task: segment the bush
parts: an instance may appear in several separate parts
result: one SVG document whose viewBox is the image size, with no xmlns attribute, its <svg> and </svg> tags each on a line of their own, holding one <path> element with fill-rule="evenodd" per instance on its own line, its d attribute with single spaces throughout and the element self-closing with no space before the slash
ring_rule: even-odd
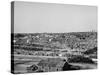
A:
<svg viewBox="0 0 100 75">
<path fill-rule="evenodd" d="M 97 54 L 97 47 L 92 48 L 94 49 L 90 49 L 83 53 L 86 54 L 94 54 L 95 51 Z"/>
<path fill-rule="evenodd" d="M 76 57 L 71 58 L 67 61 L 70 63 L 86 63 L 93 64 L 94 62 L 89 58 L 80 56 L 76 56 Z"/>
<path fill-rule="evenodd" d="M 80 68 L 81 67 L 75 66 L 73 66 L 69 64 L 66 62 L 62 68 L 63 71 L 72 70 L 79 70 Z"/>
<path fill-rule="evenodd" d="M 29 71 L 33 71 L 33 72 L 37 70 L 38 70 L 38 66 L 34 65 L 33 65 L 29 67 L 27 67 L 28 72 Z"/>
</svg>

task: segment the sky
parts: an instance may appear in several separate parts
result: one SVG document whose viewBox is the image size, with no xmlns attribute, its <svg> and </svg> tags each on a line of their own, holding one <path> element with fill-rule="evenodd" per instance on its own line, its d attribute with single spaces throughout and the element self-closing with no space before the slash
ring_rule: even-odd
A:
<svg viewBox="0 0 100 75">
<path fill-rule="evenodd" d="M 25 2 L 15 1 L 14 4 L 14 33 L 45 33 L 43 32 L 52 33 L 57 33 L 74 32 L 85 32 L 90 31 L 92 30 L 97 31 L 97 7 L 95 6 L 76 5 L 64 4 L 47 3 L 43 3 L 29 2 Z"/>
</svg>

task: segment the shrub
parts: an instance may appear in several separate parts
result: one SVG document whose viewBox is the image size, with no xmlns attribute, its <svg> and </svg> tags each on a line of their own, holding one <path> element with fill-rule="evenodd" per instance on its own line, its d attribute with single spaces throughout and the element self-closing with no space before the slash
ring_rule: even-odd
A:
<svg viewBox="0 0 100 75">
<path fill-rule="evenodd" d="M 72 58 L 71 58 L 67 61 L 70 63 L 86 63 L 93 64 L 94 62 L 89 58 L 81 56 L 77 56 Z"/>
</svg>

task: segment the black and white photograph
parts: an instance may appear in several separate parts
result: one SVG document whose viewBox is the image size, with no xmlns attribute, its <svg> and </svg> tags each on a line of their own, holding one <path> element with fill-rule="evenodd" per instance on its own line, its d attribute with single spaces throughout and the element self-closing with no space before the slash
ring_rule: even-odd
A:
<svg viewBox="0 0 100 75">
<path fill-rule="evenodd" d="M 97 69 L 98 65 L 98 42 L 97 38 L 98 34 L 97 23 L 97 12 L 98 8 L 97 6 L 85 5 L 64 4 L 54 3 L 33 2 L 16 1 L 12 1 L 14 2 L 11 2 L 11 73 L 17 74 L 32 73 L 50 72 L 65 71 L 87 70 L 93 69 Z"/>
</svg>

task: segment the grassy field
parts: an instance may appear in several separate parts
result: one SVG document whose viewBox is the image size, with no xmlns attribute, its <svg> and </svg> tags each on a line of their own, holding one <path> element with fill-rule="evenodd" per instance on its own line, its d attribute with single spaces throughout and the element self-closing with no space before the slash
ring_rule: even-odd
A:
<svg viewBox="0 0 100 75">
<path fill-rule="evenodd" d="M 58 59 L 56 58 L 62 59 L 66 59 L 64 57 L 60 57 L 56 56 L 57 57 L 47 56 L 39 56 L 25 55 L 14 55 L 14 69 L 15 73 L 27 73 L 27 67 L 29 67 L 34 64 L 37 65 L 41 60 L 45 60 L 49 58 L 51 58 Z"/>
<path fill-rule="evenodd" d="M 33 65 L 38 65 L 41 60 L 46 60 L 50 58 L 52 58 L 56 60 L 57 58 L 58 60 L 58 58 L 63 60 L 64 58 L 65 60 L 65 57 L 61 57 L 55 56 L 56 57 L 48 56 L 39 56 L 25 55 L 14 55 L 14 73 L 17 73 L 15 74 L 20 73 L 29 73 L 29 71 L 27 69 L 27 67 L 29 67 Z M 74 66 L 77 66 L 81 68 L 82 69 L 96 69 L 97 67 L 97 65 L 96 64 L 92 64 L 80 63 L 68 63 Z M 45 67 L 45 68 L 44 72 L 48 72 L 49 70 L 49 72 L 52 71 L 56 71 L 57 67 L 52 68 L 51 66 L 51 68 Z M 61 69 L 63 66 L 64 65 L 60 66 L 60 70 L 59 71 L 63 70 Z M 35 71 L 30 71 L 31 72 L 37 72 Z M 66 60 L 67 62 L 67 59 Z M 51 69 L 52 70 L 50 70 L 50 69 Z"/>
</svg>

